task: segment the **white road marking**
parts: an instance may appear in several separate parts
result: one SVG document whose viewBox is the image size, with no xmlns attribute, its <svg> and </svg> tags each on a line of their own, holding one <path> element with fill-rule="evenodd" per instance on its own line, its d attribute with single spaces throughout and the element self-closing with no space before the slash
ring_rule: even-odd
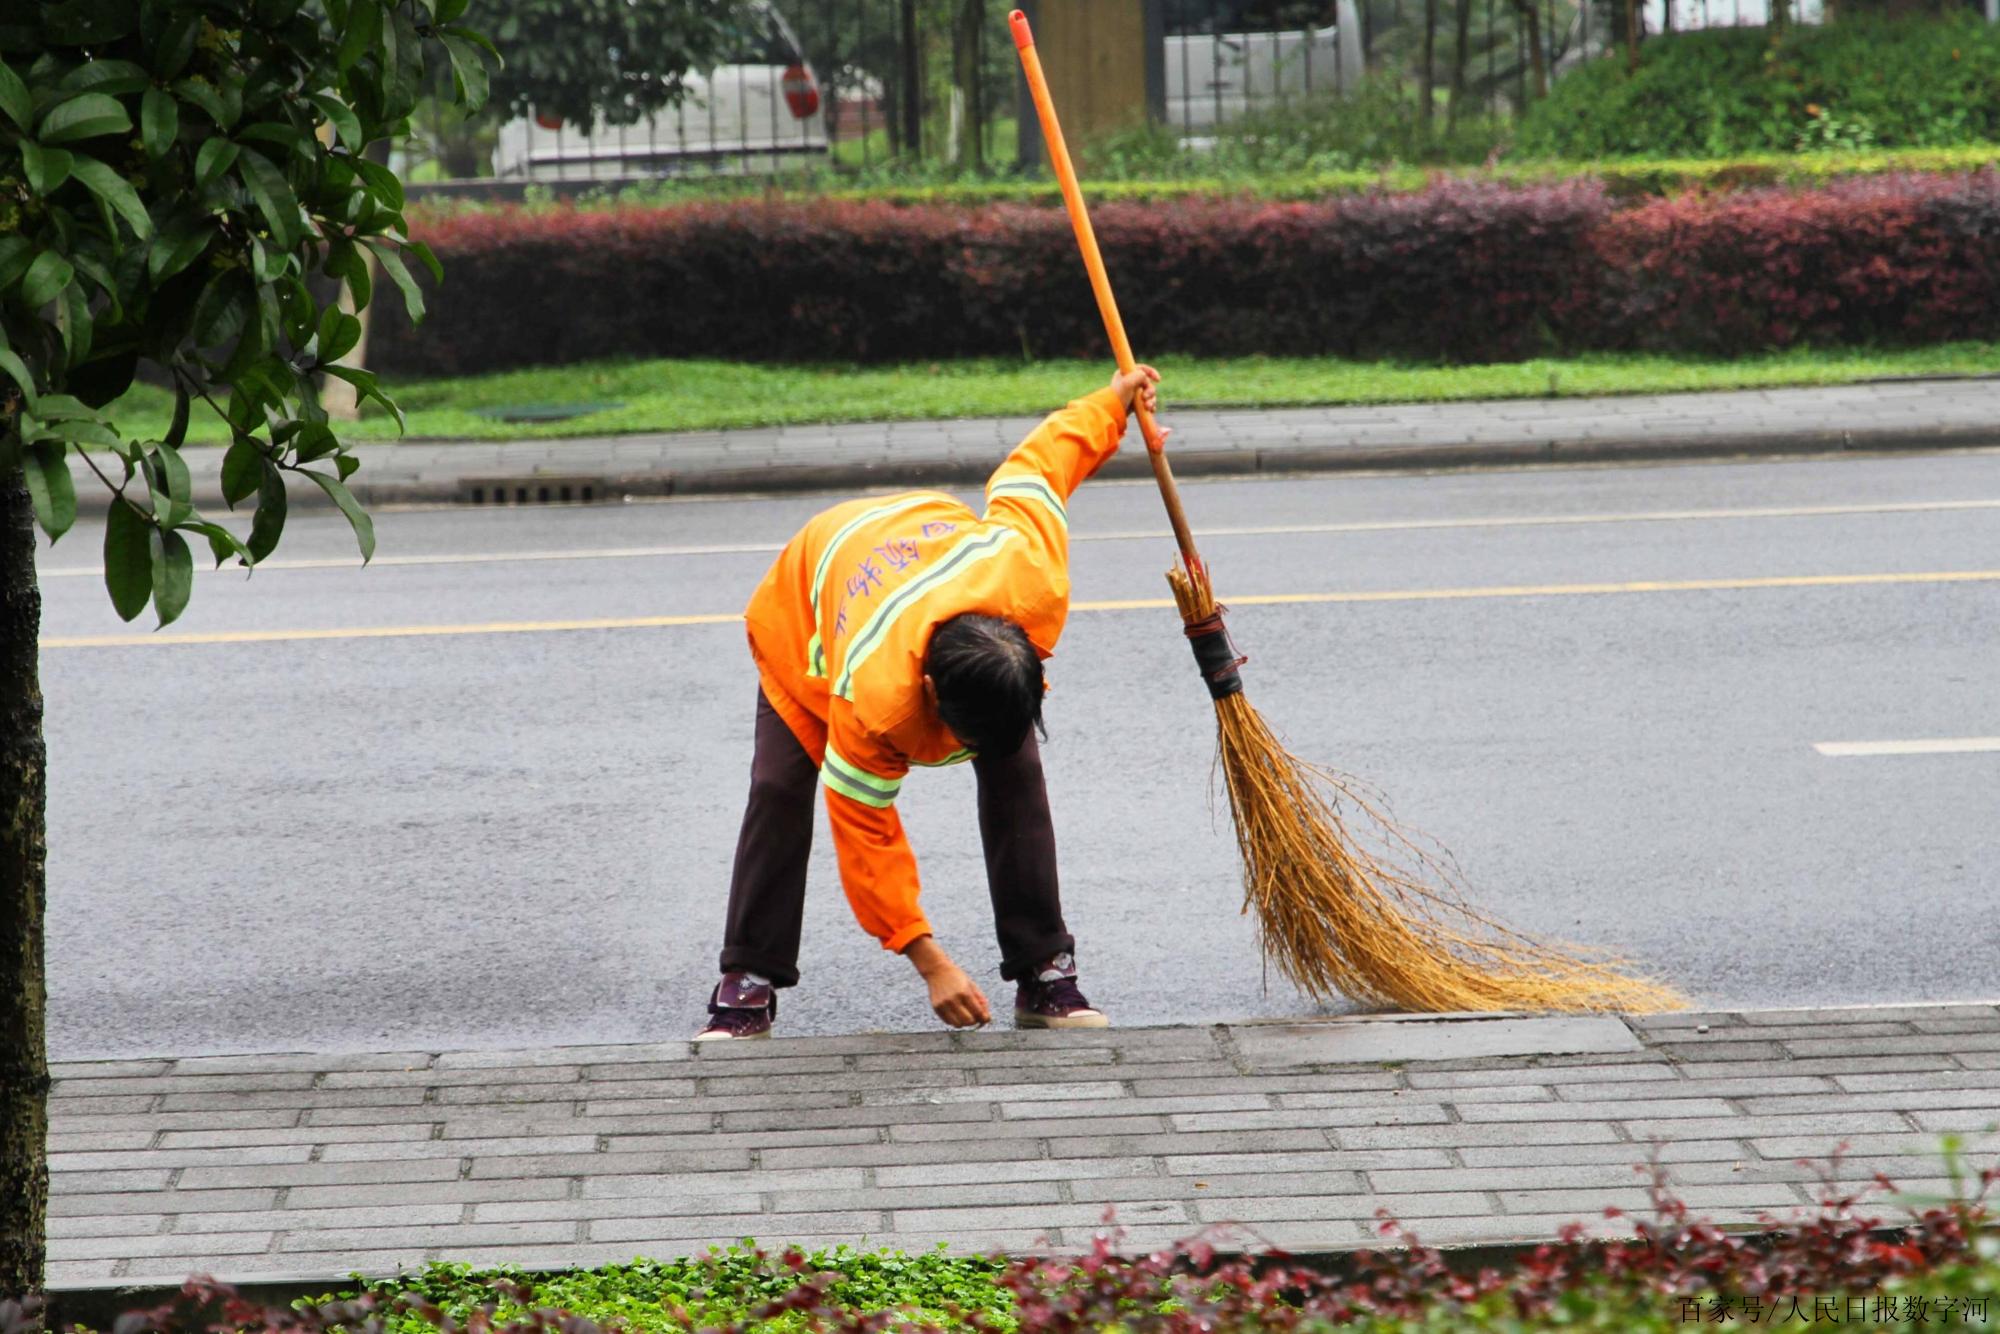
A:
<svg viewBox="0 0 2000 1334">
<path fill-rule="evenodd" d="M 1201 538 L 1358 534 L 1465 529 L 1581 526 L 1632 523 L 1684 522 L 2000 510 L 2000 499 L 1963 500 L 1722 509 L 1366 521 L 1342 523 L 1197 527 L 1194 534 Z M 596 560 L 619 560 L 775 554 L 784 543 L 769 542 L 397 555 L 378 555 L 371 567 L 384 568 Z M 270 560 L 256 567 L 260 570 L 308 570 L 360 568 L 358 556 Z M 1072 542 L 1154 541 L 1171 539 L 1171 533 L 1163 528 L 1072 533 Z M 102 577 L 101 566 L 76 566 L 40 570 L 40 578 Z M 221 572 L 238 572 L 241 567 L 224 565 Z"/>
<path fill-rule="evenodd" d="M 1861 757 L 1925 755 L 2000 752 L 2000 737 L 1966 737 L 1954 738 L 1836 742 L 1815 743 L 1813 748 L 1821 755 L 1831 757 Z"/>
</svg>

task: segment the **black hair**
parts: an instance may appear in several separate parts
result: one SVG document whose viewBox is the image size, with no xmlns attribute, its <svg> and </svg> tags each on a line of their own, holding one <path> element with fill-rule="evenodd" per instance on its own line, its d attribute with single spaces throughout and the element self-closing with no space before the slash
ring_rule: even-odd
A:
<svg viewBox="0 0 2000 1334">
<path fill-rule="evenodd" d="M 961 742 L 981 754 L 1005 757 L 1023 744 L 1031 727 L 1047 735 L 1042 726 L 1044 675 L 1041 660 L 1021 626 L 984 613 L 963 613 L 939 624 L 933 633 L 925 656 L 925 670 L 935 685 L 939 715 Z"/>
</svg>

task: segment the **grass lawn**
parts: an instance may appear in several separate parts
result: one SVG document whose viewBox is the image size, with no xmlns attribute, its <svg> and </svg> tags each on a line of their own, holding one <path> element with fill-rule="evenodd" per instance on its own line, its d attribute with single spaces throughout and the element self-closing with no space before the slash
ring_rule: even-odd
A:
<svg viewBox="0 0 2000 1334">
<path fill-rule="evenodd" d="M 393 380 L 387 386 L 408 415 L 409 438 L 489 440 L 777 425 L 998 415 L 1038 415 L 1109 379 L 1107 362 L 981 360 L 887 366 L 796 366 L 660 360 L 603 362 L 448 380 Z M 1958 343 L 1905 351 L 1799 350 L 1728 361 L 1611 354 L 1489 365 L 1448 367 L 1304 358 L 1159 358 L 1166 417 L 1174 407 L 1366 404 L 1640 393 L 1846 383 L 1888 376 L 1972 374 L 2000 371 L 2000 344 Z M 111 409 L 121 434 L 157 439 L 169 424 L 171 396 L 142 385 Z M 562 421 L 508 422 L 488 413 L 500 409 L 582 404 L 595 410 Z M 190 426 L 189 441 L 223 443 L 228 435 L 218 418 L 199 407 Z M 396 424 L 378 411 L 346 431 L 358 439 L 394 439 Z"/>
</svg>

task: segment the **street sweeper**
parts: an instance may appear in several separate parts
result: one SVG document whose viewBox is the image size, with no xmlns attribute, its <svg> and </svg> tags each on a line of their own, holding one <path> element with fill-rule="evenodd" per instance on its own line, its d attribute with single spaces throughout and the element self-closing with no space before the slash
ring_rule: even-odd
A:
<svg viewBox="0 0 2000 1334">
<path fill-rule="evenodd" d="M 754 593 L 745 615 L 759 679 L 750 794 L 735 855 L 718 981 L 698 1041 L 768 1037 L 780 989 L 796 985 L 815 790 L 823 788 L 844 892 L 861 926 L 916 967 L 939 1019 L 956 1028 L 987 1024 L 993 1011 L 981 989 L 938 943 L 919 904 L 919 872 L 894 804 L 910 769 L 971 762 L 977 779 L 979 820 L 1004 979 L 1016 983 L 1015 1022 L 1023 1028 L 1103 1027 L 1107 1018 L 1082 995 L 1060 901 L 1053 830 L 1039 752 L 1045 659 L 1053 655 L 1069 606 L 1067 505 L 1074 491 L 1116 451 L 1135 403 L 1150 415 L 1156 404 L 1157 371 L 1138 364 L 1047 418 L 991 475 L 981 515 L 946 494 L 917 492 L 852 500 L 819 514 L 789 542 Z"/>
</svg>

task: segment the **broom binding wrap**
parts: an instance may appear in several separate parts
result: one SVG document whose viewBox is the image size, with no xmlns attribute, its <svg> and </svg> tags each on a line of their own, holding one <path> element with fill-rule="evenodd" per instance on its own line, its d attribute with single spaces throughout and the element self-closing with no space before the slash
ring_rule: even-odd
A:
<svg viewBox="0 0 2000 1334">
<path fill-rule="evenodd" d="M 1184 624 L 1184 631 L 1212 699 L 1219 701 L 1244 689 L 1238 668 L 1249 660 L 1236 649 L 1219 610 L 1212 615 Z"/>
</svg>

